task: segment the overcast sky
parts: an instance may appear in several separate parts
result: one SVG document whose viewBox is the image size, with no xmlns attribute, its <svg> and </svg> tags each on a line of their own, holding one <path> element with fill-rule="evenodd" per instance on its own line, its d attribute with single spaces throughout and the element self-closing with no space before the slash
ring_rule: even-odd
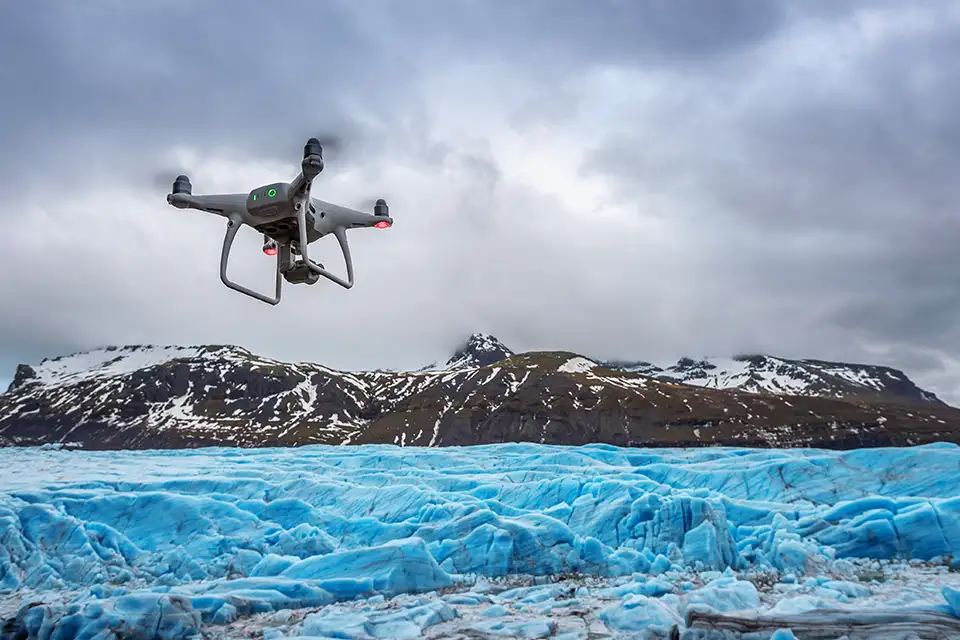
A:
<svg viewBox="0 0 960 640">
<path fill-rule="evenodd" d="M 952 1 L 714 0 L 168 0 L 46 0 L 0 3 L 0 189 L 0 232 L 0 386 L 18 364 L 109 343 L 234 343 L 275 358 L 315 361 L 341 368 L 414 367 L 445 358 L 460 340 L 476 330 L 494 334 L 515 350 L 559 348 L 592 356 L 670 362 L 680 357 L 748 352 L 890 364 L 954 404 L 960 401 L 960 4 Z M 395 227 L 351 233 L 357 284 L 350 292 L 328 282 L 287 288 L 278 308 L 259 303 L 223 287 L 217 276 L 223 219 L 167 206 L 163 197 L 180 169 L 190 173 L 195 193 L 237 191 L 296 176 L 305 139 L 330 133 L 343 138 L 313 190 L 318 198 L 364 207 L 381 195 L 389 201 Z M 273 261 L 262 254 L 256 232 L 242 231 L 231 264 L 234 278 L 269 290 Z M 343 273 L 335 241 L 313 244 L 326 266 Z"/>
</svg>

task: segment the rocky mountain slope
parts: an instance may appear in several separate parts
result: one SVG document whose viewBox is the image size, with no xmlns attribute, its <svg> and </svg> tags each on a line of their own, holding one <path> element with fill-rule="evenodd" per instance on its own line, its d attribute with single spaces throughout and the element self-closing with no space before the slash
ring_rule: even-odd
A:
<svg viewBox="0 0 960 640">
<path fill-rule="evenodd" d="M 0 396 L 0 444 L 62 443 L 87 448 L 154 448 L 220 445 L 250 447 L 310 444 L 394 443 L 403 446 L 439 446 L 524 441 L 574 445 L 600 441 L 616 445 L 689 446 L 713 445 L 851 447 L 918 444 L 943 440 L 960 442 L 960 412 L 914 386 L 904 374 L 887 368 L 751 356 L 720 363 L 685 359 L 666 369 L 643 363 L 601 363 L 568 352 L 513 353 L 492 336 L 476 334 L 445 363 L 417 371 L 342 372 L 313 363 L 287 363 L 264 358 L 234 346 L 167 347 L 133 346 L 98 350 L 20 366 L 8 392 Z"/>
</svg>

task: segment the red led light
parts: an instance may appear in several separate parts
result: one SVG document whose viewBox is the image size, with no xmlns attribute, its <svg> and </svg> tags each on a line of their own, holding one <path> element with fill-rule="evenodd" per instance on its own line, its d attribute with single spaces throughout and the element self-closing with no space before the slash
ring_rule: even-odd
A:
<svg viewBox="0 0 960 640">
<path fill-rule="evenodd" d="M 376 222 L 373 226 L 379 229 L 383 229 L 387 228 L 391 226 L 391 222 L 390 222 L 386 220 Z"/>
<path fill-rule="evenodd" d="M 263 249 L 264 254 L 271 256 L 275 256 L 278 252 L 278 248 L 275 246 L 265 246 Z"/>
</svg>

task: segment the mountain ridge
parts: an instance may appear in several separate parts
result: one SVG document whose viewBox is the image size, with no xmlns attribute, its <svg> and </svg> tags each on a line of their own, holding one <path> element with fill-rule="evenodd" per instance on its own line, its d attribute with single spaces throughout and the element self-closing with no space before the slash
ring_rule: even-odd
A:
<svg viewBox="0 0 960 640">
<path fill-rule="evenodd" d="M 794 359 L 758 353 L 742 353 L 729 357 L 681 357 L 672 365 L 660 366 L 647 361 L 611 360 L 594 359 L 598 364 L 614 370 L 642 374 L 683 383 L 716 388 L 736 388 L 748 391 L 782 393 L 805 391 L 797 383 L 806 380 L 806 387 L 815 387 L 818 395 L 830 397 L 859 393 L 868 396 L 882 396 L 884 391 L 905 399 L 945 404 L 936 394 L 915 385 L 903 371 L 889 366 L 808 358 Z M 484 333 L 474 333 L 460 345 L 444 366 L 432 365 L 418 370 L 446 370 L 467 366 L 481 366 L 493 364 L 515 353 L 494 336 Z M 721 384 L 721 377 L 742 378 L 739 384 Z M 706 374 L 706 369 L 720 369 L 713 377 Z M 792 374 L 801 380 L 784 381 Z M 882 384 L 885 379 L 893 379 L 893 384 Z M 744 363 L 748 363 L 754 368 L 750 370 Z"/>
<path fill-rule="evenodd" d="M 86 351 L 19 366 L 8 391 L 0 396 L 0 442 L 13 445 L 71 443 L 88 448 L 152 448 L 210 446 L 292 446 L 315 443 L 338 444 L 383 443 L 425 447 L 515 441 L 573 444 L 600 442 L 619 445 L 670 446 L 742 445 L 747 446 L 817 446 L 833 448 L 917 444 L 959 437 L 960 412 L 912 383 L 903 372 L 887 367 L 757 356 L 731 358 L 719 365 L 690 357 L 664 369 L 648 363 L 604 362 L 566 351 L 513 352 L 489 334 L 472 334 L 444 364 L 411 371 L 341 371 L 310 362 L 291 363 L 264 357 L 235 345 L 127 345 Z"/>
<path fill-rule="evenodd" d="M 675 364 L 662 366 L 647 361 L 593 359 L 575 352 L 552 350 L 513 352 L 496 337 L 486 333 L 475 333 L 460 342 L 445 364 L 436 363 L 412 370 L 380 369 L 351 370 L 356 373 L 380 373 L 441 372 L 491 366 L 516 355 L 544 353 L 564 353 L 588 359 L 607 369 L 638 374 L 693 386 L 721 389 L 736 389 L 756 393 L 770 392 L 780 395 L 814 395 L 822 397 L 844 397 L 851 387 L 860 387 L 860 396 L 878 395 L 884 391 L 878 378 L 881 374 L 896 381 L 900 399 L 945 404 L 935 393 L 917 387 L 903 371 L 888 366 L 813 359 L 790 359 L 764 354 L 741 353 L 731 357 L 680 357 Z M 229 353 L 271 362 L 277 365 L 307 365 L 344 373 L 351 371 L 332 368 L 309 361 L 292 362 L 260 356 L 241 346 L 228 344 L 204 344 L 188 345 L 128 344 L 106 346 L 43 359 L 38 365 L 19 364 L 7 392 L 35 378 L 50 385 L 51 379 L 43 380 L 36 369 L 71 360 L 85 360 L 90 355 L 89 364 L 94 364 L 100 354 L 109 355 L 118 360 L 126 353 L 150 353 L 157 362 L 164 362 L 166 357 L 182 356 L 194 353 Z M 834 388 L 816 387 L 816 392 L 811 393 L 795 380 L 784 382 L 766 379 L 760 374 L 785 367 L 802 367 L 808 383 L 824 381 L 811 380 L 806 368 L 813 367 L 843 381 Z M 81 364 L 74 376 L 92 373 Z M 854 376 L 850 373 L 874 372 L 875 377 Z M 145 367 L 151 358 L 132 361 Z M 105 367 L 111 363 L 105 361 L 98 366 Z M 787 377 L 781 370 L 780 377 Z"/>
</svg>

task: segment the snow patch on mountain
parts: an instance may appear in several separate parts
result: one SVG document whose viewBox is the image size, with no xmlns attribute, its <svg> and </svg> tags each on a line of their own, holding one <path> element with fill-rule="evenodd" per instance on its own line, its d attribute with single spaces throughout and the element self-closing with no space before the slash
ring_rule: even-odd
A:
<svg viewBox="0 0 960 640">
<path fill-rule="evenodd" d="M 664 371 L 664 368 L 646 361 L 618 360 L 603 360 L 598 362 L 599 365 L 608 369 L 648 376 L 655 377 L 660 373 Z"/>
<path fill-rule="evenodd" d="M 83 382 L 100 379 L 116 379 L 177 361 L 206 361 L 223 369 L 234 363 L 245 362 L 262 366 L 297 366 L 256 355 L 241 347 L 230 345 L 183 346 L 176 345 L 127 345 L 98 348 L 43 360 L 37 366 L 21 365 L 10 389 L 27 384 L 38 384 L 48 389 L 71 386 Z M 306 365 L 312 368 L 326 369 L 317 365 Z"/>
<path fill-rule="evenodd" d="M 646 374 L 665 380 L 702 387 L 720 389 L 737 389 L 745 392 L 844 398 L 854 396 L 875 396 L 898 397 L 905 400 L 943 404 L 936 395 L 917 387 L 903 372 L 886 366 L 842 363 L 810 359 L 795 360 L 758 354 L 729 357 L 682 358 L 675 364 L 658 370 L 652 369 Z"/>
<path fill-rule="evenodd" d="M 809 381 L 797 376 L 797 370 L 776 359 L 761 356 L 764 362 L 775 366 L 757 366 L 757 358 L 716 357 L 696 360 L 682 359 L 675 365 L 661 372 L 658 377 L 696 386 L 721 389 L 740 389 L 746 391 L 796 395 L 804 393 L 809 387 Z"/>
<path fill-rule="evenodd" d="M 568 360 L 558 368 L 558 371 L 566 373 L 584 373 L 590 371 L 598 366 L 597 363 L 582 357 L 577 356 Z"/>
<path fill-rule="evenodd" d="M 139 370 L 165 363 L 178 358 L 196 357 L 201 349 L 197 347 L 167 346 L 126 346 L 122 347 L 112 347 L 76 353 L 61 357 L 43 360 L 34 370 L 36 381 L 48 387 L 54 387 L 72 384 L 93 378 L 117 376 L 133 373 Z"/>
</svg>

